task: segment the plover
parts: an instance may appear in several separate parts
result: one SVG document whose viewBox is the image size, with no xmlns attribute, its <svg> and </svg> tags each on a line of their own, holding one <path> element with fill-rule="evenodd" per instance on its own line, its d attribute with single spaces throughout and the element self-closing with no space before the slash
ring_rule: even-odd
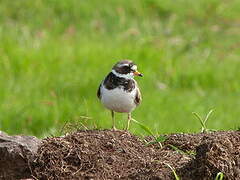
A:
<svg viewBox="0 0 240 180">
<path fill-rule="evenodd" d="M 142 77 L 143 75 L 137 71 L 137 65 L 135 64 L 130 60 L 123 60 L 118 62 L 113 66 L 113 67 L 111 71 L 105 78 L 101 83 L 98 89 L 97 94 L 98 97 L 104 106 L 111 111 L 112 119 L 112 126 L 113 130 L 116 130 L 115 123 L 114 112 L 125 113 L 129 114 L 128 115 L 128 120 L 126 128 L 127 131 L 128 129 L 130 124 L 131 118 L 131 112 L 141 103 L 142 97 L 141 99 L 141 94 L 137 83 L 134 79 L 134 76 L 140 76 Z"/>
</svg>

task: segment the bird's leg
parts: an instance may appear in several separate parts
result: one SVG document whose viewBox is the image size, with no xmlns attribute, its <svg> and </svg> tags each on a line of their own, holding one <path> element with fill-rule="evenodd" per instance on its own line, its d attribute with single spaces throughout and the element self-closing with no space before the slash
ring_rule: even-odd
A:
<svg viewBox="0 0 240 180">
<path fill-rule="evenodd" d="M 115 122 L 114 111 L 111 111 L 112 121 L 112 128 L 114 131 L 117 130 L 115 126 Z"/>
<path fill-rule="evenodd" d="M 130 125 L 130 122 L 132 118 L 131 117 L 131 113 L 128 113 L 128 120 L 126 130 L 128 130 Z"/>
</svg>

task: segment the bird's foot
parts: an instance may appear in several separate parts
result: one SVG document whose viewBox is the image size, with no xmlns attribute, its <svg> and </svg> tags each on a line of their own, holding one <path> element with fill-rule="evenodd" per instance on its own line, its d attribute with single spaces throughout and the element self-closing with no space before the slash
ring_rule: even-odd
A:
<svg viewBox="0 0 240 180">
<path fill-rule="evenodd" d="M 117 129 L 114 125 L 112 128 L 113 131 L 117 131 Z"/>
</svg>

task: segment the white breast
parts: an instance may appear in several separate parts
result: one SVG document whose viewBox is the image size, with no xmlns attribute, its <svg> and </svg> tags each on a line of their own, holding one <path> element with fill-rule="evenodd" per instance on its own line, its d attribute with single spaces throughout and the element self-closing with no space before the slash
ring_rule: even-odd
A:
<svg viewBox="0 0 240 180">
<path fill-rule="evenodd" d="M 135 100 L 136 92 L 136 87 L 130 92 L 125 91 L 123 88 L 117 88 L 110 90 L 106 89 L 103 84 L 101 87 L 101 101 L 105 107 L 116 112 L 126 112 L 126 113 L 130 112 L 135 109 L 136 105 L 134 101 Z"/>
</svg>

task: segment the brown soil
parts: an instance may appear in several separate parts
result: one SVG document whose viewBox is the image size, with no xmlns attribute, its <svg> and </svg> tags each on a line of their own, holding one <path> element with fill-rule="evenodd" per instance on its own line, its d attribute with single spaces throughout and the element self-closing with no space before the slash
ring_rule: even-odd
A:
<svg viewBox="0 0 240 180">
<path fill-rule="evenodd" d="M 85 131 L 81 130 L 63 137 L 57 137 L 44 139 L 41 146 L 38 151 L 37 157 L 31 167 L 32 172 L 34 177 L 38 179 L 164 179 L 162 180 L 175 179 L 172 171 L 169 165 L 176 170 L 176 174 L 182 179 L 192 179 L 197 180 L 210 179 L 214 179 L 218 172 L 224 172 L 224 179 L 240 179 L 240 131 L 222 131 L 211 133 L 187 134 L 178 134 L 166 135 L 166 140 L 162 143 L 163 147 L 161 149 L 158 143 L 147 145 L 147 142 L 153 141 L 153 138 L 149 137 L 142 139 L 125 131 L 97 130 L 91 130 Z"/>
</svg>

